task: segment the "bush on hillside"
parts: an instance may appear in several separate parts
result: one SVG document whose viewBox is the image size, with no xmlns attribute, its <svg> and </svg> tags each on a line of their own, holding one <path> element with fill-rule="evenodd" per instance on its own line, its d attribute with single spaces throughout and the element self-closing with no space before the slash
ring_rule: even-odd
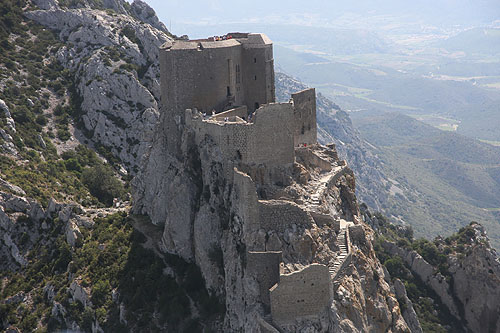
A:
<svg viewBox="0 0 500 333">
<path fill-rule="evenodd" d="M 98 164 L 94 166 L 85 169 L 82 174 L 82 181 L 88 188 L 91 194 L 97 198 L 102 203 L 108 206 L 111 206 L 114 198 L 123 198 L 126 193 L 125 189 L 122 183 L 114 176 L 114 172 L 110 166 L 101 164 Z"/>
</svg>

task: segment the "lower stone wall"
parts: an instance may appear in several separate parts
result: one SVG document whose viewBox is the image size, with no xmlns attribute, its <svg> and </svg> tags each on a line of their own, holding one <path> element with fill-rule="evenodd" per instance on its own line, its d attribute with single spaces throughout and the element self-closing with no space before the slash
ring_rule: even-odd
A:
<svg viewBox="0 0 500 333">
<path fill-rule="evenodd" d="M 251 251 L 247 253 L 247 272 L 256 279 L 259 285 L 260 297 L 261 302 L 269 308 L 270 302 L 269 289 L 279 282 L 280 278 L 280 265 L 282 261 L 282 251 L 253 252 Z"/>
<path fill-rule="evenodd" d="M 270 289 L 271 314 L 274 322 L 279 325 L 289 323 L 300 317 L 309 316 L 318 314 L 328 306 L 332 298 L 332 291 L 329 270 L 327 266 L 320 264 L 312 264 L 299 271 L 280 276 L 280 282 Z"/>
<path fill-rule="evenodd" d="M 294 146 L 309 145 L 316 144 L 317 142 L 316 106 L 315 88 L 311 88 L 292 94 L 292 98 L 294 106 Z"/>
<path fill-rule="evenodd" d="M 268 232 L 269 230 L 282 231 L 294 224 L 299 225 L 311 225 L 313 222 L 311 215 L 293 202 L 280 200 L 258 200 L 259 221 L 260 227 Z"/>
<path fill-rule="evenodd" d="M 328 172 L 332 170 L 332 166 L 330 162 L 322 158 L 317 155 L 308 147 L 296 147 L 295 150 L 296 157 L 298 161 L 307 166 L 317 167 L 324 171 Z"/>
<path fill-rule="evenodd" d="M 219 121 L 224 121 L 224 118 L 229 117 L 238 117 L 243 119 L 246 120 L 248 115 L 248 111 L 246 106 L 240 106 L 235 108 L 216 114 L 215 116 L 211 117 L 211 119 L 215 119 Z"/>
</svg>

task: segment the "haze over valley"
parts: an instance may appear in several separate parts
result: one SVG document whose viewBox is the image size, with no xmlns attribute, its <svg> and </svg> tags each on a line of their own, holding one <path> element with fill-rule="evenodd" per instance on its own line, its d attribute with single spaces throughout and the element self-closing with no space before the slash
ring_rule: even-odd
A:
<svg viewBox="0 0 500 333">
<path fill-rule="evenodd" d="M 308 86 L 312 87 L 346 111 L 359 132 L 358 146 L 362 145 L 380 164 L 377 171 L 366 171 L 372 166 L 362 166 L 354 156 L 347 156 L 348 161 L 358 174 L 358 195 L 375 209 L 381 209 L 395 221 L 412 225 L 417 235 L 430 237 L 440 233 L 447 234 L 473 220 L 478 220 L 485 225 L 495 245 L 500 247 L 500 220 L 497 187 L 500 182 L 496 146 L 500 146 L 500 6 L 494 1 L 425 1 L 416 3 L 387 0 L 375 3 L 367 1 L 324 3 L 320 1 L 309 2 L 307 8 L 302 8 L 299 2 L 247 5 L 213 1 L 182 12 L 182 2 L 175 7 L 153 1 L 147 1 L 156 8 L 164 22 L 171 25 L 173 33 L 199 37 L 222 34 L 228 31 L 265 31 L 273 41 L 275 62 L 278 70 L 298 79 Z M 380 176 L 386 181 L 385 189 L 374 185 Z M 335 141 L 336 132 L 329 132 Z"/>
</svg>

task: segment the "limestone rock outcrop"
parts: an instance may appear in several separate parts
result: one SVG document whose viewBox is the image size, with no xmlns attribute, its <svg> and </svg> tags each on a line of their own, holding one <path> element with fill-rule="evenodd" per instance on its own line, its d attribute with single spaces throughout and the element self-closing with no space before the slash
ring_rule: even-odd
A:
<svg viewBox="0 0 500 333">
<path fill-rule="evenodd" d="M 463 327 L 474 332 L 494 332 L 500 330 L 500 258 L 490 245 L 484 228 L 476 223 L 471 223 L 460 236 L 459 241 L 464 242 L 455 247 L 461 251 L 454 251 L 447 255 L 447 275 L 443 276 L 438 269 L 430 264 L 416 252 L 399 246 L 391 242 L 382 242 L 384 249 L 391 254 L 401 257 L 408 266 L 413 274 L 417 276 L 438 295 L 440 300 Z M 448 244 L 454 245 L 454 240 L 444 240 L 440 237 L 436 242 L 442 252 Z M 396 293 L 405 298 L 404 294 L 397 288 L 402 286 L 396 282 Z"/>
<path fill-rule="evenodd" d="M 153 130 L 159 119 L 158 103 L 160 99 L 158 57 L 159 46 L 170 39 L 166 29 L 158 24 L 158 20 L 146 4 L 138 2 L 131 7 L 133 12 L 159 27 L 161 30 L 125 14 L 124 1 L 105 1 L 104 5 L 120 14 L 93 9 L 88 5 L 81 4 L 80 8 L 70 9 L 62 9 L 47 2 L 40 6 L 41 10 L 30 11 L 25 14 L 28 18 L 59 32 L 60 39 L 69 42 L 58 50 L 57 57 L 62 65 L 74 73 L 77 90 L 82 100 L 81 107 L 82 111 L 81 118 L 85 133 L 93 142 L 106 147 L 121 160 L 128 170 L 134 173 L 141 159 L 152 139 Z"/>
<path fill-rule="evenodd" d="M 12 117 L 9 109 L 5 102 L 0 98 L 0 115 L 5 119 L 7 132 L 4 128 L 0 128 L 0 148 L 5 152 L 12 155 L 17 156 L 17 150 L 14 144 L 12 136 L 8 132 L 16 133 L 15 121 Z"/>
<path fill-rule="evenodd" d="M 264 319 L 267 307 L 261 302 L 259 294 L 259 282 L 245 265 L 248 251 L 269 251 L 278 250 L 283 252 L 283 272 L 289 273 L 302 269 L 314 262 L 329 265 L 335 261 L 338 249 L 335 217 L 356 218 L 358 210 L 353 192 L 351 174 L 346 172 L 327 185 L 317 204 L 332 214 L 332 225 L 315 223 L 312 217 L 305 221 L 288 225 L 276 221 L 276 227 L 253 227 L 252 213 L 246 211 L 247 204 L 254 202 L 249 185 L 253 182 L 251 177 L 243 173 L 236 173 L 231 180 L 224 172 L 224 161 L 217 145 L 208 137 L 196 143 L 193 132 L 186 130 L 181 139 L 181 158 L 174 157 L 165 150 L 165 133 L 158 131 L 143 168 L 134 181 L 134 213 L 147 213 L 155 224 L 162 225 L 164 230 L 161 244 L 164 251 L 175 254 L 195 263 L 200 267 L 208 288 L 224 300 L 227 308 L 224 326 L 226 330 L 262 331 L 270 323 Z M 359 235 L 352 262 L 340 276 L 332 302 L 318 315 L 281 326 L 286 331 L 334 332 L 371 330 L 397 332 L 408 331 L 408 327 L 400 311 L 397 300 L 389 285 L 383 278 L 384 273 L 376 258 L 371 244 L 373 231 L 358 230 Z M 256 198 L 258 192 L 265 192 L 268 200 L 262 201 L 262 207 L 278 207 L 279 201 L 269 200 L 281 198 L 306 204 L 307 189 L 295 181 L 293 170 L 284 168 L 278 173 L 285 184 L 268 185 L 264 182 L 253 190 Z M 310 167 L 311 183 L 325 176 L 317 167 Z M 250 166 L 247 172 L 253 175 L 262 175 L 268 172 L 264 164 L 254 170 Z M 317 148 L 316 154 L 323 156 L 334 148 Z M 331 159 L 333 173 L 338 169 L 343 162 Z M 317 221 L 331 221 L 325 218 Z M 340 193 L 348 191 L 351 195 Z"/>
<path fill-rule="evenodd" d="M 467 323 L 467 327 L 473 332 L 500 331 L 500 258 L 494 249 L 490 245 L 484 229 L 480 224 L 472 224 L 474 235 L 472 235 L 470 245 L 466 251 L 465 256 L 461 256 L 457 254 L 453 255 L 448 258 L 449 270 L 453 279 L 453 284 L 452 291 L 455 301 L 458 305 L 461 317 Z"/>
<path fill-rule="evenodd" d="M 412 303 L 410 299 L 408 298 L 406 290 L 403 283 L 399 279 L 395 279 L 394 284 L 395 294 L 402 308 L 402 313 L 405 320 L 412 333 L 421 333 L 422 329 Z"/>
</svg>

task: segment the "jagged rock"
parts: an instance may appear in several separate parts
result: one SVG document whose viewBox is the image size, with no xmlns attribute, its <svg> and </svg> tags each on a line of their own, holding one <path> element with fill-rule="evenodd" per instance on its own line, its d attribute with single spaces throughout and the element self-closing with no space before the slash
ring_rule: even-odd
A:
<svg viewBox="0 0 500 333">
<path fill-rule="evenodd" d="M 24 213 L 28 211 L 31 207 L 30 203 L 29 202 L 26 198 L 17 196 L 11 196 L 11 197 L 7 199 L 4 203 L 5 210 L 9 210 L 15 212 L 20 212 Z"/>
<path fill-rule="evenodd" d="M 349 228 L 349 234 L 351 238 L 352 241 L 359 244 L 365 244 L 366 242 L 366 238 L 365 231 L 362 225 L 358 224 L 356 225 L 350 225 Z"/>
<path fill-rule="evenodd" d="M 133 16 L 138 19 L 144 22 L 149 24 L 157 29 L 167 33 L 168 31 L 165 25 L 160 21 L 156 15 L 155 11 L 145 2 L 140 0 L 134 0 L 132 4 L 130 9 Z"/>
<path fill-rule="evenodd" d="M 59 8 L 58 4 L 56 0 L 33 0 L 33 1 L 40 9 L 49 10 L 57 9 Z"/>
<path fill-rule="evenodd" d="M 28 263 L 26 259 L 21 255 L 17 246 L 12 240 L 10 235 L 8 233 L 4 233 L 3 238 L 3 240 L 5 244 L 9 249 L 10 247 L 10 253 L 12 257 L 19 265 L 24 266 Z"/>
<path fill-rule="evenodd" d="M 63 317 L 66 315 L 67 311 L 64 306 L 60 303 L 58 302 L 54 302 L 53 305 L 51 312 L 51 315 L 54 317 Z"/>
<path fill-rule="evenodd" d="M 0 208 L 0 228 L 1 226 L 4 230 L 9 231 L 12 224 L 12 222 L 11 220 L 4 211 L 4 209 L 1 205 Z"/>
<path fill-rule="evenodd" d="M 58 217 L 62 223 L 67 223 L 71 217 L 73 213 L 72 206 L 64 206 L 60 211 L 59 210 Z"/>
<path fill-rule="evenodd" d="M 78 226 L 75 219 L 69 219 L 66 225 L 66 229 L 65 233 L 67 242 L 71 247 L 75 247 L 77 240 L 81 238 L 83 236 L 82 235 Z"/>
<path fill-rule="evenodd" d="M 89 294 L 87 290 L 79 284 L 79 280 L 75 279 L 71 284 L 68 290 L 73 300 L 81 302 L 84 307 L 92 307 L 92 303 L 91 303 Z"/>
<path fill-rule="evenodd" d="M 5 102 L 1 99 L 0 100 L 0 111 L 2 111 L 4 115 L 5 115 L 7 128 L 14 132 L 15 133 L 16 131 L 14 119 L 12 117 L 8 107 Z M 5 137 L 4 138 L 4 140 L 8 140 Z M 2 134 L 3 137 L 5 134 Z M 11 140 L 13 139 L 11 138 L 10 138 Z"/>
<path fill-rule="evenodd" d="M 26 194 L 24 190 L 18 186 L 10 183 L 1 178 L 0 179 L 0 187 L 2 187 L 14 193 L 15 194 L 22 196 L 25 196 Z"/>
<path fill-rule="evenodd" d="M 413 304 L 407 295 L 406 290 L 403 283 L 398 279 L 394 279 L 394 285 L 395 293 L 402 308 L 402 313 L 405 320 L 412 333 L 416 332 L 421 333 L 422 331 L 417 315 L 413 307 Z"/>
<path fill-rule="evenodd" d="M 85 128 L 94 141 L 107 147 L 127 165 L 129 171 L 134 172 L 152 139 L 153 130 L 159 120 L 158 103 L 160 98 L 159 77 L 159 46 L 171 39 L 166 33 L 155 28 L 148 24 L 143 24 L 126 15 L 112 15 L 88 8 L 81 8 L 69 10 L 41 10 L 26 12 L 26 16 L 52 29 L 60 31 L 59 36 L 71 42 L 74 47 L 64 46 L 57 53 L 58 60 L 67 68 L 75 72 L 77 90 L 83 99 L 82 108 L 83 112 L 82 119 Z M 110 0 L 103 5 L 120 13 L 124 13 L 122 1 Z M 138 2 L 135 9 L 143 8 L 145 15 L 149 16 L 151 12 Z M 112 51 L 122 53 L 119 59 L 109 55 Z M 148 18 L 152 23 L 157 17 L 152 16 Z"/>
<path fill-rule="evenodd" d="M 453 316 L 459 320 L 460 320 L 460 313 L 453 299 L 450 287 L 441 273 L 435 273 L 435 268 L 426 261 L 415 251 L 398 247 L 395 243 L 386 241 L 381 244 L 387 252 L 388 251 L 391 255 L 397 255 L 401 257 L 415 274 L 425 283 L 429 285 L 437 294 Z"/>
<path fill-rule="evenodd" d="M 63 205 L 59 203 L 52 198 L 50 198 L 46 211 L 46 216 L 47 218 L 51 218 L 53 215 L 54 214 L 58 212 L 62 209 Z"/>
<path fill-rule="evenodd" d="M 43 289 L 44 294 L 47 298 L 50 302 L 51 301 L 54 299 L 55 295 L 55 289 L 53 285 L 51 284 L 47 284 Z"/>
<path fill-rule="evenodd" d="M 85 217 L 84 217 L 80 215 L 76 215 L 74 218 L 76 223 L 78 227 L 83 227 L 89 229 L 93 227 L 95 223 L 92 219 Z"/>
<path fill-rule="evenodd" d="M 28 212 L 27 213 L 32 220 L 38 222 L 43 219 L 45 218 L 46 214 L 42 207 L 37 201 L 33 200 L 29 200 L 30 207 Z"/>
<path fill-rule="evenodd" d="M 449 269 L 453 279 L 453 286 L 452 291 L 461 311 L 461 316 L 466 320 L 468 328 L 474 332 L 491 332 L 500 330 L 500 259 L 494 249 L 490 247 L 484 228 L 478 224 L 471 224 L 475 233 L 473 237 L 472 245 L 465 251 L 465 256 L 458 258 L 457 254 L 448 257 Z"/>
<path fill-rule="evenodd" d="M 5 130 L 0 128 L 0 138 L 2 138 L 4 142 L 3 143 L 1 147 L 2 147 L 5 152 L 10 154 L 11 155 L 15 156 L 17 155 L 17 151 L 13 142 L 13 139 L 11 135 L 6 132 L 5 131 Z"/>
<path fill-rule="evenodd" d="M 41 135 L 39 134 L 37 137 L 37 139 L 41 147 L 41 148 L 45 150 L 47 147 L 45 141 Z"/>
</svg>

